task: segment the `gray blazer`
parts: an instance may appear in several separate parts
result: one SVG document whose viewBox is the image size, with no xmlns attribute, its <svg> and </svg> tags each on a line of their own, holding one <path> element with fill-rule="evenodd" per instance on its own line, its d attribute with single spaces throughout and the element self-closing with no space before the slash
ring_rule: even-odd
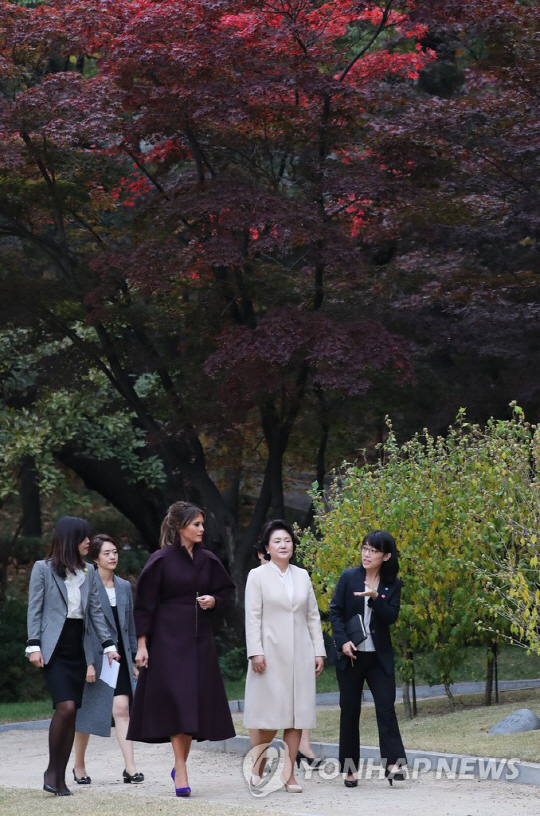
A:
<svg viewBox="0 0 540 816">
<path fill-rule="evenodd" d="M 48 560 L 35 561 L 30 578 L 27 622 L 28 628 L 28 637 L 27 646 L 40 646 L 45 665 L 50 661 L 67 617 L 67 591 L 64 580 L 56 574 Z M 84 619 L 84 649 L 87 663 L 91 662 L 92 654 L 89 635 L 91 621 L 104 646 L 113 645 L 100 604 L 94 566 L 87 564 L 85 580 L 80 588 Z"/>
<path fill-rule="evenodd" d="M 93 625 L 89 634 L 94 657 L 92 661 L 96 670 L 97 678 L 95 683 L 86 683 L 81 708 L 77 711 L 76 731 L 106 737 L 110 736 L 111 728 L 111 716 L 114 693 L 114 689 L 100 679 L 103 657 L 103 648 L 96 630 Z M 99 598 L 111 638 L 117 643 L 121 642 L 123 646 L 133 695 L 135 687 L 133 675 L 133 659 L 137 650 L 137 642 L 133 614 L 133 604 L 131 587 L 128 581 L 114 576 L 114 584 L 120 632 L 116 628 L 112 609 L 104 586 L 96 570 L 96 580 Z"/>
</svg>

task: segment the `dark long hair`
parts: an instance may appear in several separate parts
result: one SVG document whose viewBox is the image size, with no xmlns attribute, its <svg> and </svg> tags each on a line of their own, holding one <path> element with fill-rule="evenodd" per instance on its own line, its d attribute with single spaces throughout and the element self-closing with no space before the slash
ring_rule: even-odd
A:
<svg viewBox="0 0 540 816">
<path fill-rule="evenodd" d="M 160 538 L 160 548 L 171 546 L 175 541 L 179 540 L 178 528 L 182 529 L 192 523 L 197 516 L 202 515 L 205 519 L 205 514 L 200 508 L 193 504 L 182 501 L 177 501 L 169 507 L 168 512 L 161 525 Z"/>
<path fill-rule="evenodd" d="M 53 569 L 61 578 L 65 578 L 68 572 L 74 573 L 78 569 L 84 569 L 85 565 L 78 548 L 84 539 L 90 536 L 90 526 L 86 520 L 76 517 L 67 516 L 60 519 L 54 529 L 50 549 L 47 557 L 50 561 Z"/>
<path fill-rule="evenodd" d="M 390 553 L 391 555 L 390 559 L 382 562 L 380 569 L 380 576 L 382 580 L 388 581 L 392 581 L 397 577 L 399 570 L 399 561 L 397 548 L 395 540 L 391 534 L 386 531 L 380 530 L 376 530 L 366 535 L 362 542 L 362 546 L 366 545 L 385 554 Z"/>
<path fill-rule="evenodd" d="M 293 545 L 293 557 L 299 541 L 294 532 L 293 527 L 287 522 L 281 519 L 275 519 L 267 522 L 262 530 L 259 538 L 254 548 L 260 553 L 263 554 L 266 560 L 270 560 L 270 557 L 265 547 L 268 546 L 271 535 L 277 530 L 285 530 L 291 537 Z"/>
</svg>

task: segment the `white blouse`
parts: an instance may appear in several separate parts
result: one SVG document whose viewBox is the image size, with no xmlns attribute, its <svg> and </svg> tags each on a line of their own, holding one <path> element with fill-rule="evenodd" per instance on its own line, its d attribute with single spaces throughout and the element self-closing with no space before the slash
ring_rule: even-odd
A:
<svg viewBox="0 0 540 816">
<path fill-rule="evenodd" d="M 292 602 L 293 592 L 293 583 L 292 574 L 289 564 L 286 569 L 284 573 L 274 562 L 270 561 L 269 566 L 273 568 L 282 578 L 284 582 L 284 586 L 289 598 L 289 601 Z"/>
<path fill-rule="evenodd" d="M 68 604 L 67 619 L 83 619 L 84 616 L 81 597 L 80 588 L 84 582 L 86 575 L 83 570 L 77 569 L 75 573 L 68 572 L 64 580 L 66 587 L 68 599 Z"/>
<path fill-rule="evenodd" d="M 116 606 L 116 592 L 114 587 L 110 588 L 106 587 L 104 587 L 106 591 L 111 608 Z"/>
<path fill-rule="evenodd" d="M 372 612 L 372 608 L 368 603 L 369 598 L 364 595 L 364 614 L 363 618 L 365 629 L 367 633 L 367 637 L 358 647 L 358 651 L 367 652 L 374 652 L 376 651 L 370 629 L 370 624 Z M 367 586 L 365 586 L 365 590 L 367 590 Z"/>
</svg>

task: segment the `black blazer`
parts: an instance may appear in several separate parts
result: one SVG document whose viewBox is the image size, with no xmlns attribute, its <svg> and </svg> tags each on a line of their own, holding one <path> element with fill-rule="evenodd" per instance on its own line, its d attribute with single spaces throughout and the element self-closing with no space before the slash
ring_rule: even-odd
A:
<svg viewBox="0 0 540 816">
<path fill-rule="evenodd" d="M 378 596 L 376 600 L 354 596 L 354 591 L 365 591 L 365 571 L 362 566 L 343 571 L 335 588 L 330 605 L 330 618 L 332 626 L 333 641 L 329 653 L 329 662 L 343 669 L 348 663 L 337 660 L 343 645 L 350 639 L 345 630 L 345 624 L 354 614 L 361 614 L 363 618 L 366 599 L 372 611 L 370 629 L 377 655 L 387 675 L 394 674 L 394 658 L 389 626 L 397 620 L 400 608 L 401 580 L 396 578 L 391 581 L 380 580 L 378 587 Z"/>
</svg>

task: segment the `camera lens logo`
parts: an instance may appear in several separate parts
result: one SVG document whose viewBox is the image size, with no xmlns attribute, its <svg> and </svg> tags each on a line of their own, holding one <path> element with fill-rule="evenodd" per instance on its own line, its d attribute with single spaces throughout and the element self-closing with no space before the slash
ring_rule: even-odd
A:
<svg viewBox="0 0 540 816">
<path fill-rule="evenodd" d="M 262 798 L 284 787 L 281 771 L 287 756 L 287 748 L 276 744 L 254 746 L 244 757 L 242 768 L 243 775 L 253 796 L 258 798 Z M 260 776 L 253 774 L 253 767 L 266 751 L 266 760 Z"/>
</svg>

